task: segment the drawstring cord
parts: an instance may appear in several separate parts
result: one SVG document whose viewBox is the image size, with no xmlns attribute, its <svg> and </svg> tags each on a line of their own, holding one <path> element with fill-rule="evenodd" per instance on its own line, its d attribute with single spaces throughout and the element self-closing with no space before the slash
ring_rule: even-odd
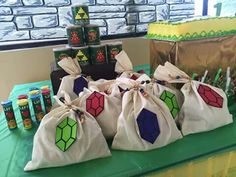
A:
<svg viewBox="0 0 236 177">
<path fill-rule="evenodd" d="M 72 101 L 70 99 L 69 95 L 64 91 L 63 91 L 60 93 L 64 94 L 64 99 L 63 101 L 61 100 L 56 96 L 54 96 L 54 98 L 58 104 L 66 108 L 74 111 L 78 116 L 81 123 L 82 124 L 84 122 L 85 118 L 84 113 L 79 110 L 77 106 L 73 105 Z"/>
</svg>

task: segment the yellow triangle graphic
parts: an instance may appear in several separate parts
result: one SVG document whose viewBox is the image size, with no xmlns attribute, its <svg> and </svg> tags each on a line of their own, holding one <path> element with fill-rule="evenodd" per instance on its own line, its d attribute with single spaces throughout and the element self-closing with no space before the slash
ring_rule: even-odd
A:
<svg viewBox="0 0 236 177">
<path fill-rule="evenodd" d="M 85 13 L 83 17 L 83 19 L 88 19 L 88 15 Z"/>
<path fill-rule="evenodd" d="M 82 7 L 80 7 L 79 12 L 78 10 L 76 17 L 74 18 L 78 20 L 83 19 L 88 19 L 88 16 L 85 11 L 84 11 Z"/>
<path fill-rule="evenodd" d="M 79 60 L 80 61 L 87 61 L 88 59 L 82 52 L 80 49 L 76 56 Z"/>
</svg>

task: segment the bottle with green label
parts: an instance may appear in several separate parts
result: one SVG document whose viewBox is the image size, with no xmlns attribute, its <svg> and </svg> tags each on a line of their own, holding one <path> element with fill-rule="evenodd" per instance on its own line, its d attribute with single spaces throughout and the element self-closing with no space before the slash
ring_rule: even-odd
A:
<svg viewBox="0 0 236 177">
<path fill-rule="evenodd" d="M 1 104 L 3 108 L 7 122 L 7 123 L 9 130 L 12 130 L 17 128 L 17 125 L 14 112 L 12 104 L 12 101 L 8 100 L 1 102 Z"/>
<path fill-rule="evenodd" d="M 34 94 L 30 96 L 32 103 L 35 115 L 36 120 L 39 124 L 40 123 L 44 116 L 44 112 L 43 111 L 41 102 L 40 97 L 40 95 L 38 94 Z"/>
<path fill-rule="evenodd" d="M 29 107 L 28 100 L 26 99 L 21 99 L 17 101 L 18 106 L 20 111 L 23 122 L 23 125 L 26 130 L 28 130 L 32 128 L 32 122 L 31 115 Z"/>
<path fill-rule="evenodd" d="M 43 90 L 42 91 L 42 95 L 45 108 L 46 113 L 49 113 L 52 107 L 52 103 L 51 99 L 50 90 L 49 89 L 45 89 Z"/>
</svg>

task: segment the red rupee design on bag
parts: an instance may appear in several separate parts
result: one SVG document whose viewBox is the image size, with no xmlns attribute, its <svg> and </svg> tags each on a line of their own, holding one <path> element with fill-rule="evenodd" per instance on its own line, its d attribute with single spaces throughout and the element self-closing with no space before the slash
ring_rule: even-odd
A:
<svg viewBox="0 0 236 177">
<path fill-rule="evenodd" d="M 198 90 L 199 95 L 200 95 L 205 102 L 207 104 L 214 107 L 221 108 L 223 107 L 223 99 L 219 94 L 209 87 L 205 85 L 199 85 Z"/>
<path fill-rule="evenodd" d="M 92 116 L 97 117 L 104 109 L 104 95 L 103 95 L 98 92 L 94 91 L 86 100 L 86 111 L 92 115 Z"/>
</svg>

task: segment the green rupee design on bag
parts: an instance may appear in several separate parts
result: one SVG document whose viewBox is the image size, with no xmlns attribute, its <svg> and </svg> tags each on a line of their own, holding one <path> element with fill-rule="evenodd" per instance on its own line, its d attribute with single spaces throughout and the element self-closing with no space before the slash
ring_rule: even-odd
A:
<svg viewBox="0 0 236 177">
<path fill-rule="evenodd" d="M 74 120 L 68 117 L 66 117 L 63 121 L 58 124 L 56 128 L 56 145 L 60 150 L 64 152 L 69 149 L 71 145 L 75 142 L 77 135 L 77 122 Z"/>
<path fill-rule="evenodd" d="M 160 97 L 160 98 L 167 106 L 168 107 L 173 118 L 175 119 L 177 115 L 180 111 L 180 108 L 178 104 L 177 99 L 175 95 L 175 94 L 172 93 L 166 90 L 164 91 L 163 91 Z"/>
</svg>

